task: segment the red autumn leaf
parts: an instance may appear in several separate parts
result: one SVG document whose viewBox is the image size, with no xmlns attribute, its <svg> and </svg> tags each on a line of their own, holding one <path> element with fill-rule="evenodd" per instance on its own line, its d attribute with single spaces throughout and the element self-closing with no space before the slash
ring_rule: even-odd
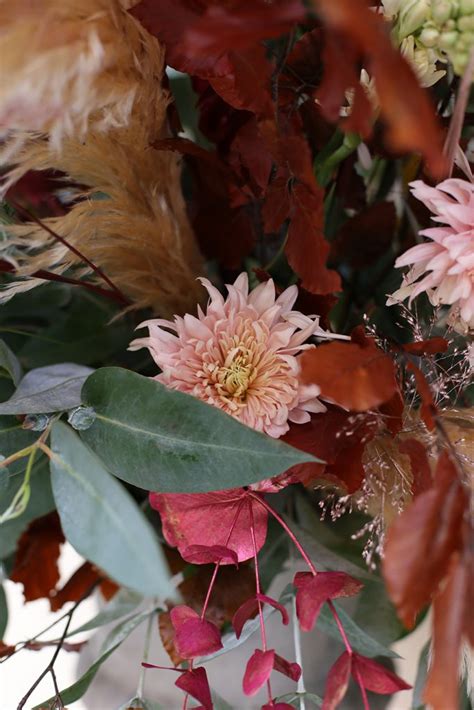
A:
<svg viewBox="0 0 474 710">
<path fill-rule="evenodd" d="M 304 288 L 315 294 L 325 294 L 340 290 L 341 284 L 339 275 L 334 271 L 328 269 L 326 263 L 330 248 L 323 235 L 323 193 L 322 189 L 312 190 L 302 184 L 296 184 L 292 189 L 290 199 L 292 207 L 290 223 L 286 248 L 286 255 L 291 266 L 300 277 Z"/>
<path fill-rule="evenodd" d="M 355 653 L 352 658 L 352 666 L 351 671 L 354 678 L 357 682 L 361 682 L 364 688 L 378 694 L 391 694 L 403 690 L 409 689 L 412 687 L 391 671 L 375 661 Z"/>
<path fill-rule="evenodd" d="M 190 695 L 203 705 L 204 710 L 212 710 L 213 706 L 206 670 L 202 667 L 197 667 L 183 672 L 175 683 L 175 685 L 186 693 Z"/>
<path fill-rule="evenodd" d="M 273 113 L 273 104 L 270 91 L 273 66 L 267 58 L 264 46 L 257 45 L 244 50 L 228 52 L 227 58 L 229 65 L 229 70 L 225 73 L 214 77 L 208 76 L 209 81 L 215 92 L 234 108 L 247 110 L 262 116 L 272 117 Z"/>
<path fill-rule="evenodd" d="M 420 413 L 422 418 L 428 429 L 433 430 L 435 427 L 435 417 L 437 410 L 431 390 L 425 377 L 419 368 L 412 362 L 407 362 L 407 368 L 413 373 L 418 393 L 421 399 L 421 404 Z"/>
<path fill-rule="evenodd" d="M 338 658 L 331 668 L 328 674 L 323 702 L 322 706 L 322 710 L 335 710 L 338 706 L 346 694 L 350 678 L 351 664 L 351 658 L 347 650 Z"/>
<path fill-rule="evenodd" d="M 413 354 L 418 356 L 429 355 L 446 352 L 449 346 L 449 345 L 446 339 L 441 337 L 434 337 L 430 339 L 412 342 L 402 345 L 403 350 L 408 353 Z"/>
<path fill-rule="evenodd" d="M 212 623 L 204 619 L 201 619 L 195 611 L 185 605 L 180 605 L 173 608 L 170 613 L 171 621 L 175 629 L 175 637 L 174 641 L 177 652 L 182 657 L 188 659 L 209 655 L 221 649 L 222 643 L 219 629 Z"/>
<path fill-rule="evenodd" d="M 452 559 L 445 586 L 435 597 L 433 605 L 434 616 L 433 621 L 433 655 L 423 696 L 423 700 L 434 710 L 445 710 L 449 708 L 458 708 L 459 700 L 459 662 L 463 636 L 466 632 L 465 623 L 468 617 L 472 628 L 472 620 L 471 601 L 472 593 L 467 566 L 456 553 Z"/>
<path fill-rule="evenodd" d="M 395 520 L 388 531 L 383 562 L 383 571 L 389 595 L 396 607 L 400 617 L 407 627 L 412 627 L 417 613 L 429 603 L 446 574 L 452 554 L 460 547 L 462 536 L 462 520 L 468 503 L 466 494 L 457 478 L 457 472 L 447 453 L 443 452 L 439 457 L 433 487 L 418 496 Z"/>
<path fill-rule="evenodd" d="M 321 33 L 322 28 L 318 27 L 305 33 L 295 44 L 284 65 L 280 77 L 278 97 L 280 106 L 294 105 L 302 93 L 312 94 L 321 79 L 321 50 L 322 46 Z"/>
<path fill-rule="evenodd" d="M 395 365 L 391 357 L 374 345 L 363 347 L 354 343 L 331 342 L 305 352 L 300 359 L 303 382 L 316 384 L 320 387 L 322 396 L 352 411 L 365 411 L 376 407 L 391 399 L 398 390 Z"/>
<path fill-rule="evenodd" d="M 270 676 L 273 669 L 275 653 L 273 650 L 263 651 L 256 649 L 247 664 L 243 680 L 243 690 L 246 695 L 251 696 L 256 694 L 262 686 L 266 683 Z"/>
<path fill-rule="evenodd" d="M 331 262 L 349 262 L 353 268 L 360 268 L 370 265 L 386 252 L 390 245 L 394 233 L 396 222 L 396 214 L 394 204 L 390 202 L 378 202 L 367 207 L 346 221 L 339 230 L 331 244 Z"/>
<path fill-rule="evenodd" d="M 364 472 L 361 455 L 366 443 L 374 436 L 377 430 L 376 418 L 368 414 L 354 414 L 331 407 L 325 413 L 313 415 L 310 422 L 300 425 L 291 426 L 289 432 L 282 438 L 285 442 L 312 454 L 327 464 L 311 463 L 294 466 L 287 472 L 305 485 L 319 477 L 337 477 L 349 492 L 353 492 L 359 488 Z M 351 461 L 348 469 L 347 461 Z"/>
<path fill-rule="evenodd" d="M 6 644 L 2 641 L 0 639 L 0 658 L 4 658 L 9 656 L 12 655 L 15 650 L 15 646 Z"/>
<path fill-rule="evenodd" d="M 260 134 L 257 121 L 255 116 L 251 116 L 248 121 L 240 127 L 231 143 L 228 161 L 234 172 L 239 175 L 248 195 L 244 196 L 247 201 L 253 197 L 261 197 L 268 185 L 272 164 L 272 160 L 270 154 L 267 150 Z M 238 206 L 234 199 L 232 205 Z"/>
<path fill-rule="evenodd" d="M 276 0 L 270 4 L 264 0 L 255 0 L 250 4 L 244 4 L 235 0 L 224 4 L 210 4 L 197 22 L 186 32 L 184 40 L 193 53 L 200 54 L 247 47 L 261 40 L 276 37 L 289 31 L 295 23 L 304 19 L 306 15 L 306 11 L 300 0 Z"/>
<path fill-rule="evenodd" d="M 245 601 L 238 609 L 234 615 L 232 622 L 237 638 L 239 638 L 241 634 L 246 621 L 254 617 L 258 610 L 258 601 L 271 605 L 281 613 L 282 621 L 283 625 L 288 625 L 289 621 L 288 614 L 284 606 L 277 601 L 263 594 L 259 594 Z"/>
<path fill-rule="evenodd" d="M 433 482 L 430 465 L 428 459 L 426 449 L 422 443 L 416 439 L 411 438 L 401 440 L 398 446 L 400 452 L 409 456 L 410 460 L 411 468 L 413 479 L 411 487 L 413 496 L 415 497 L 427 490 L 432 486 Z"/>
<path fill-rule="evenodd" d="M 184 555 L 186 548 L 193 545 L 221 545 L 236 551 L 239 563 L 255 556 L 251 532 L 251 518 L 249 506 L 252 506 L 257 551 L 263 546 L 266 536 L 268 512 L 261 505 L 248 497 L 244 489 L 232 489 L 232 490 L 199 494 L 166 494 L 150 493 L 150 505 L 160 512 L 165 539 L 172 547 L 177 547 L 181 555 L 186 559 Z"/>
<path fill-rule="evenodd" d="M 267 189 L 262 209 L 262 214 L 265 232 L 268 234 L 278 232 L 284 221 L 288 218 L 291 209 L 289 189 L 289 178 L 285 171 L 281 171 L 272 182 Z"/>
<path fill-rule="evenodd" d="M 430 171 L 435 175 L 441 177 L 445 170 L 446 162 L 442 154 L 443 137 L 427 92 L 421 88 L 415 74 L 406 61 L 394 47 L 385 23 L 382 17 L 371 10 L 364 0 L 318 0 L 314 7 L 322 18 L 329 33 L 343 33 L 353 44 L 360 56 L 366 58 L 369 74 L 374 77 L 380 106 L 381 116 L 387 128 L 387 139 L 392 149 L 402 151 L 420 151 L 429 163 Z"/>
<path fill-rule="evenodd" d="M 45 597 L 48 598 L 58 583 L 59 579 L 58 559 L 61 545 L 65 540 L 57 513 L 54 512 L 33 521 L 21 536 L 18 543 L 13 570 L 10 576 L 11 581 L 23 584 L 25 602 Z"/>
<path fill-rule="evenodd" d="M 195 24 L 206 7 L 206 1 L 181 0 L 177 2 L 173 0 L 142 0 L 129 11 L 153 35 L 166 47 L 166 59 L 168 64 L 177 70 L 202 77 L 223 75 L 229 72 L 229 64 L 226 55 L 221 51 L 195 56 L 189 53 L 189 49 L 183 41 L 185 32 Z"/>
<path fill-rule="evenodd" d="M 300 679 L 302 670 L 298 663 L 294 662 L 290 662 L 282 657 L 275 653 L 274 656 L 274 670 L 278 671 L 292 680 L 296 682 Z"/>
<path fill-rule="evenodd" d="M 322 59 L 324 67 L 324 74 L 315 94 L 323 116 L 333 122 L 339 121 L 341 104 L 346 103 L 346 89 L 355 87 L 360 82 L 356 64 L 358 57 L 358 52 L 350 38 L 344 32 L 325 32 L 324 37 Z"/>
<path fill-rule="evenodd" d="M 183 550 L 183 558 L 193 564 L 208 564 L 212 563 L 231 564 L 238 566 L 238 558 L 236 552 L 224 546 L 216 545 L 211 546 L 201 545 L 193 545 Z"/>
<path fill-rule="evenodd" d="M 404 400 L 400 391 L 398 390 L 393 397 L 386 402 L 379 406 L 379 413 L 384 416 L 385 425 L 392 435 L 396 435 L 403 429 L 403 417 L 405 406 Z"/>
<path fill-rule="evenodd" d="M 296 598 L 296 610 L 302 631 L 311 631 L 315 624 L 323 604 L 328 600 L 340 597 L 346 597 L 356 595 L 362 588 L 362 584 L 345 573 L 339 572 L 319 572 L 316 576 L 309 573 L 297 573 L 293 583 L 297 589 Z"/>
<path fill-rule="evenodd" d="M 110 580 L 105 579 L 103 574 L 89 562 L 85 562 L 79 569 L 75 571 L 71 577 L 64 585 L 61 589 L 56 589 L 50 600 L 50 606 L 52 611 L 56 611 L 62 608 L 66 602 L 74 601 L 78 601 L 100 578 L 104 578 L 99 586 L 102 594 L 106 600 L 111 599 L 120 587 Z"/>
</svg>

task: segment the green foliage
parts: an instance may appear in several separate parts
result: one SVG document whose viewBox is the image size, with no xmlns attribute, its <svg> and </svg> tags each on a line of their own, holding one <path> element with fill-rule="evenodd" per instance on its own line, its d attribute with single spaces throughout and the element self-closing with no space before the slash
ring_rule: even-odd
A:
<svg viewBox="0 0 474 710">
<path fill-rule="evenodd" d="M 0 586 L 0 642 L 4 637 L 5 632 L 8 622 L 8 609 L 6 596 L 5 591 L 3 586 Z"/>
<path fill-rule="evenodd" d="M 0 414 L 30 414 L 58 412 L 78 406 L 81 402 L 80 395 L 81 387 L 92 370 L 87 367 L 70 363 L 62 363 L 32 370 L 27 373 L 10 399 L 0 405 Z"/>
<path fill-rule="evenodd" d="M 6 372 L 13 382 L 15 386 L 17 386 L 22 376 L 22 366 L 17 358 L 8 346 L 3 340 L 0 340 L 0 369 Z"/>
<path fill-rule="evenodd" d="M 64 533 L 72 546 L 87 559 L 105 571 L 112 579 L 145 595 L 168 595 L 173 592 L 169 585 L 167 566 L 154 532 L 143 513 L 124 488 L 103 466 L 100 461 L 81 441 L 71 428 L 59 421 L 52 428 L 52 447 L 54 455 L 51 461 L 51 476 L 53 492 Z"/>
<path fill-rule="evenodd" d="M 118 368 L 102 368 L 87 379 L 82 392 L 83 404 L 94 408 L 97 417 L 91 427 L 81 433 L 82 438 L 105 462 L 110 471 L 120 478 L 138 487 L 165 492 L 202 492 L 244 486 L 281 473 L 294 464 L 315 460 L 311 456 L 251 429 L 217 409 L 181 392 L 170 390 L 153 380 Z"/>
</svg>

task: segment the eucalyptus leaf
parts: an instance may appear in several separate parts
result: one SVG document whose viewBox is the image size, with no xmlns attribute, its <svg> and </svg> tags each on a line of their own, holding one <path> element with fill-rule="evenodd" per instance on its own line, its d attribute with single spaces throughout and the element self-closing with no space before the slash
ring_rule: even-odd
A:
<svg viewBox="0 0 474 710">
<path fill-rule="evenodd" d="M 6 596 L 5 591 L 3 585 L 0 585 L 0 642 L 4 637 L 5 632 L 8 622 L 8 609 Z"/>
<path fill-rule="evenodd" d="M 131 633 L 154 612 L 144 611 L 123 622 L 113 629 L 105 641 L 97 659 L 81 677 L 74 683 L 67 688 L 60 691 L 61 697 L 64 705 L 70 704 L 81 698 L 87 690 L 92 682 L 100 667 Z M 54 697 L 49 699 L 37 705 L 33 710 L 44 710 L 45 707 L 51 707 Z"/>
<path fill-rule="evenodd" d="M 84 444 L 70 427 L 60 421 L 52 426 L 51 442 L 54 455 L 51 461 L 51 477 L 53 492 L 64 533 L 70 543 L 79 553 L 102 569 L 114 580 L 145 595 L 166 596 L 172 594 L 167 565 L 153 529 L 138 506 L 128 492 L 103 466 L 101 462 Z"/>
<path fill-rule="evenodd" d="M 106 463 L 110 471 L 120 478 L 138 487 L 165 492 L 200 492 L 220 490 L 247 485 L 283 472 L 295 464 L 315 460 L 310 455 L 253 430 L 221 411 L 189 395 L 169 389 L 152 379 L 118 368 L 102 368 L 91 375 L 85 383 L 82 393 L 84 405 L 95 408 L 96 421 L 80 435 Z"/>
<path fill-rule="evenodd" d="M 413 689 L 412 710 L 423 710 L 425 704 L 422 699 L 425 684 L 427 679 L 429 658 L 430 652 L 431 640 L 428 640 L 422 649 L 419 657 L 418 666 L 415 683 Z"/>
<path fill-rule="evenodd" d="M 131 614 L 143 601 L 143 597 L 139 594 L 128 589 L 122 588 L 102 610 L 87 622 L 69 632 L 66 637 L 69 637 L 84 632 L 96 629 Z"/>
<path fill-rule="evenodd" d="M 370 658 L 381 656 L 391 658 L 399 658 L 398 654 L 380 643 L 369 635 L 360 627 L 353 620 L 341 607 L 338 603 L 333 602 L 348 639 L 354 651 Z M 326 603 L 322 609 L 318 618 L 317 624 L 316 628 L 342 643 L 341 637 L 336 623 L 328 605 Z"/>
<path fill-rule="evenodd" d="M 31 521 L 54 510 L 55 505 L 51 490 L 49 466 L 47 458 L 41 455 L 35 463 L 32 471 L 30 483 L 31 492 L 28 505 L 25 511 L 18 517 L 0 524 L 0 559 L 4 559 L 14 553 L 18 539 L 28 526 Z M 17 475 L 8 492 L 10 498 L 4 503 L 2 497 L 2 509 L 7 508 L 23 479 L 21 475 Z"/>
<path fill-rule="evenodd" d="M 17 386 L 22 376 L 22 367 L 16 356 L 4 341 L 0 339 L 0 368 L 6 371 L 16 386 Z"/>
<path fill-rule="evenodd" d="M 24 429 L 16 417 L 6 417 L 0 416 L 0 455 L 6 458 L 15 453 L 33 444 L 37 440 L 38 435 L 31 431 Z M 8 470 L 9 476 L 25 470 L 26 464 L 26 459 L 20 459 L 8 465 Z M 0 468 L 0 478 L 3 477 L 5 469 Z"/>
<path fill-rule="evenodd" d="M 277 702 L 285 702 L 294 705 L 297 709 L 301 708 L 301 703 L 299 702 L 303 699 L 305 703 L 310 703 L 311 705 L 309 707 L 313 706 L 320 707 L 322 706 L 323 701 L 321 697 L 313 693 L 303 692 L 304 693 L 293 692 L 280 696 L 276 698 Z"/>
<path fill-rule="evenodd" d="M 81 388 L 86 379 L 91 374 L 92 369 L 84 366 L 71 363 L 62 363 L 32 370 L 26 374 L 20 382 L 18 387 L 10 399 L 0 404 L 0 414 L 38 414 L 62 411 L 78 406 L 81 401 L 80 394 Z"/>
</svg>

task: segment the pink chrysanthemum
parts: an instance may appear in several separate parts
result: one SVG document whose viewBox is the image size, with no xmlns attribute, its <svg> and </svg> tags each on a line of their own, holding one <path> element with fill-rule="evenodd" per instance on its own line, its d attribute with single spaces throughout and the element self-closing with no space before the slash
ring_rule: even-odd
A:
<svg viewBox="0 0 474 710">
<path fill-rule="evenodd" d="M 303 423 L 310 420 L 310 413 L 325 411 L 325 406 L 318 400 L 319 388 L 300 385 L 297 355 L 303 350 L 313 346 L 305 343 L 310 336 L 337 337 L 320 329 L 318 317 L 305 315 L 292 309 L 298 294 L 297 286 L 288 287 L 277 299 L 273 280 L 268 280 L 249 293 L 247 274 L 242 273 L 233 285 L 227 285 L 228 295 L 226 299 L 207 279 L 200 279 L 211 297 L 205 313 L 199 308 L 197 317 L 187 314 L 183 318 L 176 316 L 174 322 L 162 319 L 148 320 L 138 327 L 149 327 L 149 337 L 134 340 L 129 347 L 132 351 L 146 346 L 162 372 L 155 378 L 166 386 L 192 395 L 223 410 L 247 425 L 277 439 L 289 430 L 288 422 Z"/>
<path fill-rule="evenodd" d="M 395 267 L 412 266 L 404 278 L 401 288 L 388 298 L 388 305 L 405 300 L 408 296 L 410 304 L 421 292 L 426 292 L 433 305 L 450 305 L 450 321 L 456 327 L 464 331 L 474 329 L 474 185 L 462 179 L 448 179 L 439 184 L 435 189 L 418 180 L 410 183 L 414 196 L 425 204 L 434 214 L 433 220 L 444 225 L 419 232 L 422 236 L 429 237 L 429 241 L 411 248 L 397 259 Z"/>
</svg>

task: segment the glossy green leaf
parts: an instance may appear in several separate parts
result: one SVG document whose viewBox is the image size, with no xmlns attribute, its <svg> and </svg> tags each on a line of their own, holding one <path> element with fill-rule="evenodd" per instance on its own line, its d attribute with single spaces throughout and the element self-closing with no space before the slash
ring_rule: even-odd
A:
<svg viewBox="0 0 474 710">
<path fill-rule="evenodd" d="M 29 414 L 46 413 L 67 410 L 79 405 L 81 388 L 85 380 L 91 373 L 93 369 L 71 363 L 62 363 L 32 370 L 26 374 L 20 382 L 18 387 L 10 399 L 0 404 L 0 414 Z"/>
<path fill-rule="evenodd" d="M 130 634 L 142 623 L 149 617 L 151 611 L 145 611 L 126 620 L 112 630 L 103 645 L 100 653 L 97 659 L 77 681 L 66 689 L 60 691 L 62 700 L 64 705 L 68 705 L 80 699 L 88 689 L 100 667 Z M 50 698 L 35 707 L 34 710 L 44 710 L 45 707 L 50 707 L 54 698 Z"/>
<path fill-rule="evenodd" d="M 112 579 L 145 595 L 168 595 L 172 592 L 169 582 L 168 569 L 154 531 L 137 504 L 126 490 L 103 466 L 101 462 L 84 444 L 73 430 L 62 422 L 56 422 L 52 429 L 51 442 L 54 455 L 51 461 L 51 475 L 53 492 L 65 536 L 78 552 L 107 573 Z"/>
<path fill-rule="evenodd" d="M 16 356 L 4 341 L 0 339 L 0 368 L 6 371 L 16 386 L 17 386 L 22 376 L 22 367 Z"/>
<path fill-rule="evenodd" d="M 148 490 L 159 490 L 163 492 L 200 492 L 220 490 L 247 485 L 283 472 L 295 464 L 314 459 L 310 456 L 279 441 L 252 430 L 221 411 L 189 395 L 168 389 L 152 379 L 118 368 L 102 368 L 89 377 L 83 388 L 83 403 L 94 408 L 97 420 L 81 436 L 104 461 L 111 472 L 128 482 Z"/>
</svg>

